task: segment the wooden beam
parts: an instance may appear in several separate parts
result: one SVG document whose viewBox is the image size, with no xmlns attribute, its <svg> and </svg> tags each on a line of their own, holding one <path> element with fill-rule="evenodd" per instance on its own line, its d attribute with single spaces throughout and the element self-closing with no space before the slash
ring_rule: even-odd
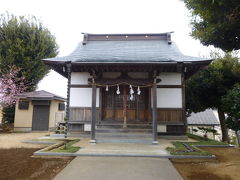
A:
<svg viewBox="0 0 240 180">
<path fill-rule="evenodd" d="M 86 84 L 71 84 L 70 87 L 73 88 L 90 88 L 93 86 Z"/>
<path fill-rule="evenodd" d="M 110 78 L 99 78 L 95 80 L 96 82 L 96 84 L 103 85 L 114 85 L 119 84 L 119 85 L 123 84 L 126 85 L 130 85 L 130 84 L 134 86 L 147 86 L 147 85 L 151 86 L 153 82 L 153 79 L 152 78 L 148 79 L 135 79 L 127 75 L 129 74 L 125 73 L 122 73 L 120 77 L 114 79 Z M 91 79 L 89 79 L 90 84 L 91 83 Z M 128 70 L 128 72 L 131 72 L 131 70 Z"/>
<path fill-rule="evenodd" d="M 182 85 L 157 85 L 157 88 L 182 88 Z"/>
<path fill-rule="evenodd" d="M 177 67 L 177 72 L 182 73 L 183 71 L 183 63 L 182 62 L 178 62 L 177 65 L 176 69 Z"/>
<path fill-rule="evenodd" d="M 146 41 L 149 40 L 169 40 L 169 37 L 172 32 L 168 32 L 166 33 L 150 34 L 146 33 L 148 34 L 88 34 L 88 40 L 91 41 L 117 41 L 140 40 Z"/>
</svg>

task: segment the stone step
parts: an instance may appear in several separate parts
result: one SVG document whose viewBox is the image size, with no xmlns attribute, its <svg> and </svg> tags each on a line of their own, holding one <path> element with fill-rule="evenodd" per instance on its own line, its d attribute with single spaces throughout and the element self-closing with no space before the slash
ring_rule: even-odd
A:
<svg viewBox="0 0 240 180">
<path fill-rule="evenodd" d="M 151 144 L 152 142 L 152 133 L 147 130 L 148 131 L 143 131 L 143 129 L 142 129 L 139 131 L 133 131 L 134 130 L 130 129 L 132 131 L 127 132 L 126 133 L 126 129 L 120 129 L 118 130 L 123 130 L 117 132 L 115 128 L 113 132 L 107 131 L 109 132 L 100 132 L 96 131 L 96 139 L 98 143 L 136 143 L 147 144 Z"/>
<path fill-rule="evenodd" d="M 132 143 L 137 144 L 135 143 L 142 144 L 152 144 L 152 139 L 148 138 L 142 139 L 144 138 L 133 139 L 132 137 L 131 139 L 129 138 L 130 139 L 124 138 L 126 139 L 120 138 L 101 138 L 97 137 L 96 139 L 97 143 Z"/>
<path fill-rule="evenodd" d="M 152 125 L 148 124 L 127 124 L 127 128 L 134 129 L 152 129 Z M 97 126 L 96 124 L 97 128 L 110 128 L 121 129 L 123 128 L 123 124 L 97 124 Z"/>
<path fill-rule="evenodd" d="M 50 137 L 59 138 L 64 138 L 66 136 L 63 134 L 50 134 Z"/>
<path fill-rule="evenodd" d="M 96 132 L 109 133 L 132 133 L 130 132 L 139 133 L 151 133 L 152 131 L 152 129 L 139 129 L 135 128 L 137 129 L 133 128 L 120 128 L 122 129 L 118 128 L 117 129 L 115 128 L 111 128 L 107 127 L 109 128 L 103 127 L 97 127 L 96 130 Z"/>
<path fill-rule="evenodd" d="M 150 133 L 138 133 L 140 132 L 133 133 L 135 132 L 128 133 L 118 132 L 110 133 L 96 132 L 96 137 L 107 138 L 151 138 L 152 136 L 152 134 Z"/>
<path fill-rule="evenodd" d="M 114 122 L 116 123 L 106 122 L 102 122 L 95 125 L 100 128 L 121 128 L 119 129 L 123 128 L 123 123 L 121 122 L 122 123 L 118 123 Z M 136 129 L 152 129 L 152 125 L 151 124 L 137 123 L 133 123 L 135 124 L 128 123 L 127 126 L 127 128 Z"/>
<path fill-rule="evenodd" d="M 66 136 L 73 138 L 89 138 L 90 136 L 90 132 L 68 132 L 68 135 Z"/>
<path fill-rule="evenodd" d="M 132 143 L 137 142 L 139 143 L 143 141 L 144 142 L 151 142 L 152 140 L 152 134 L 148 134 L 130 133 L 132 134 L 126 133 L 96 133 L 96 139 L 100 140 L 102 142 L 127 142 L 131 141 Z M 90 134 L 76 133 L 68 133 L 68 137 L 75 138 L 90 138 Z"/>
<path fill-rule="evenodd" d="M 103 121 L 98 121 L 98 123 L 105 124 L 123 124 L 124 121 L 122 120 L 101 120 Z M 150 124 L 153 122 L 151 121 L 144 120 L 146 121 L 142 120 L 127 120 L 127 124 Z"/>
</svg>

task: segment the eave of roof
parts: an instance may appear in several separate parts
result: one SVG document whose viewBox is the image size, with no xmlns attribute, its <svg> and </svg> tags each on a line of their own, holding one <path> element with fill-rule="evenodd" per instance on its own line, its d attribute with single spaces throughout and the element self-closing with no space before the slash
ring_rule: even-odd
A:
<svg viewBox="0 0 240 180">
<path fill-rule="evenodd" d="M 53 100 L 66 101 L 66 99 L 65 98 L 55 97 L 26 97 L 26 99 L 35 100 Z"/>
<path fill-rule="evenodd" d="M 66 101 L 66 99 L 62 97 L 46 91 L 42 90 L 38 91 L 28 92 L 26 92 L 19 95 L 18 97 L 21 98 L 33 100 L 55 100 Z"/>
<path fill-rule="evenodd" d="M 190 126 L 220 126 L 220 124 L 216 124 L 218 123 L 214 124 L 187 124 Z"/>
</svg>

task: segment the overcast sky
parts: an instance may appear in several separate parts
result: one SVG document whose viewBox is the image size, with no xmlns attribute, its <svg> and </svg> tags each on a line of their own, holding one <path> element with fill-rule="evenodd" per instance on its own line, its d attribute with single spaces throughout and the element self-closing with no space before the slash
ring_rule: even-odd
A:
<svg viewBox="0 0 240 180">
<path fill-rule="evenodd" d="M 55 35 L 59 48 L 59 56 L 65 56 L 72 52 L 80 41 L 82 40 L 81 32 L 90 33 L 157 33 L 173 31 L 172 40 L 176 42 L 180 50 L 186 55 L 199 56 L 209 56 L 209 48 L 202 46 L 199 41 L 195 40 L 189 35 L 191 31 L 190 25 L 189 25 L 191 17 L 188 11 L 181 0 L 98 0 L 4 0 L 0 0 L 0 13 L 8 12 L 17 15 L 33 15 L 40 19 L 44 25 L 46 27 Z M 60 75 L 53 71 L 51 71 L 40 83 L 38 87 L 39 91 L 43 89 L 56 94 L 66 97 L 66 79 Z"/>
</svg>

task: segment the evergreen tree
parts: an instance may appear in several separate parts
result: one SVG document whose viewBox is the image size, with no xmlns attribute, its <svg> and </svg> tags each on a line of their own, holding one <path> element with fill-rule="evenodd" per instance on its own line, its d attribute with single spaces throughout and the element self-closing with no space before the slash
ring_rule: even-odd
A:
<svg viewBox="0 0 240 180">
<path fill-rule="evenodd" d="M 56 43 L 55 38 L 48 29 L 43 26 L 35 17 L 17 17 L 13 15 L 3 14 L 0 18 L 0 67 L 1 73 L 5 73 L 9 72 L 9 67 L 15 66 L 21 69 L 19 76 L 25 76 L 25 84 L 27 87 L 27 91 L 31 91 L 36 89 L 38 83 L 49 71 L 48 67 L 40 60 L 44 58 L 55 57 L 57 54 L 58 47 Z"/>
<path fill-rule="evenodd" d="M 236 50 L 240 49 L 240 0 L 183 0 L 187 7 L 190 11 L 192 15 L 191 26 L 192 24 L 192 31 L 191 35 L 195 38 L 200 40 L 203 45 L 212 45 L 225 51 L 229 51 Z"/>
<path fill-rule="evenodd" d="M 228 115 L 226 123 L 228 127 L 234 131 L 236 135 L 238 144 L 240 147 L 240 136 L 238 133 L 239 130 L 240 132 L 240 84 L 238 83 L 232 88 L 234 89 L 229 90 L 226 95 L 222 98 L 222 102 L 224 110 L 227 114 Z"/>
<path fill-rule="evenodd" d="M 18 17 L 13 15 L 7 14 L 2 14 L 0 17 L 0 78 L 2 77 L 10 71 L 9 67 L 16 67 L 22 70 L 17 75 L 19 78 L 24 77 L 23 86 L 26 87 L 25 91 L 31 91 L 35 90 L 39 82 L 49 71 L 48 67 L 40 59 L 54 57 L 58 54 L 58 47 L 56 43 L 55 38 L 48 29 L 43 26 L 42 23 L 33 16 L 26 17 L 22 16 Z M 9 109 L 4 109 L 4 118 L 9 117 L 13 118 L 14 117 L 7 112 L 14 112 L 13 109 L 15 107 L 5 107 Z M 8 121 L 14 121 L 8 119 Z"/>
<path fill-rule="evenodd" d="M 236 83 L 240 82 L 240 63 L 238 58 L 231 55 L 231 54 L 227 54 L 223 57 L 218 57 L 213 63 L 209 65 L 208 69 L 199 72 L 194 75 L 186 82 L 187 98 L 187 107 L 188 113 L 195 112 L 200 112 L 205 110 L 209 108 L 217 109 L 221 126 L 222 134 L 222 139 L 224 142 L 228 141 L 228 136 L 224 110 L 222 102 L 222 97 L 227 94 L 227 91 L 233 87 Z"/>
</svg>

